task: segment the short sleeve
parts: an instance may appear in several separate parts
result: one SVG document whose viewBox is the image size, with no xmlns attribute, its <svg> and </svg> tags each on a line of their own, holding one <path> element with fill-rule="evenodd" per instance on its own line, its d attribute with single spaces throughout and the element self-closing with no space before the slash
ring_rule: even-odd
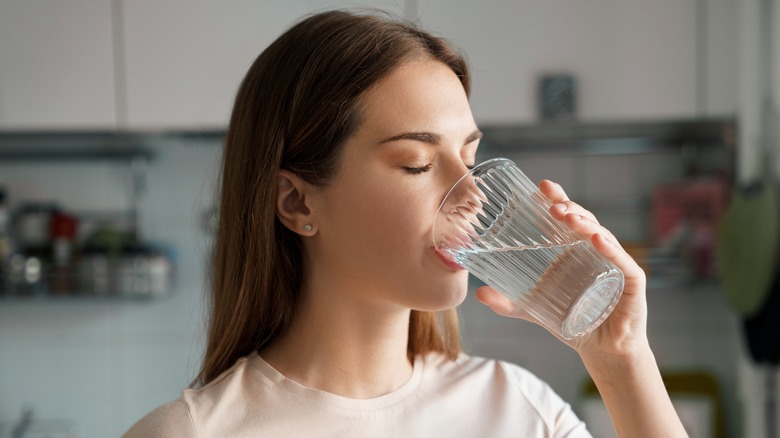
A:
<svg viewBox="0 0 780 438">
<path fill-rule="evenodd" d="M 189 438 L 198 438 L 196 433 L 188 405 L 183 400 L 177 400 L 159 407 L 141 419 L 124 434 L 122 438 L 145 438 L 156 437 Z"/>
<path fill-rule="evenodd" d="M 588 438 L 592 437 L 586 426 L 576 415 L 569 404 L 562 399 L 550 386 L 526 370 L 510 364 L 502 363 L 528 401 L 534 408 L 539 416 L 543 418 L 548 428 L 549 436 L 557 438 Z"/>
</svg>

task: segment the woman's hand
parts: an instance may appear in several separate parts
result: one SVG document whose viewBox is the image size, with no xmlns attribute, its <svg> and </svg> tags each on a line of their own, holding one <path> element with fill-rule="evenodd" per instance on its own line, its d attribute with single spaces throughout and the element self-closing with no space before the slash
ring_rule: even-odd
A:
<svg viewBox="0 0 780 438">
<path fill-rule="evenodd" d="M 572 230 L 590 239 L 597 251 L 607 257 L 623 272 L 625 281 L 623 294 L 612 314 L 597 329 L 585 336 L 571 340 L 560 339 L 576 350 L 585 361 L 610 362 L 616 360 L 627 359 L 648 349 L 646 331 L 647 314 L 646 295 L 646 277 L 644 272 L 634 260 L 630 257 L 611 233 L 599 223 L 593 214 L 577 204 L 569 200 L 561 186 L 549 180 L 543 180 L 539 185 L 540 190 L 553 204 L 550 211 L 554 218 L 562 221 Z M 538 322 L 507 298 L 488 286 L 483 286 L 477 292 L 478 299 L 500 315 L 525 319 L 534 322 Z"/>
<path fill-rule="evenodd" d="M 570 201 L 560 185 L 544 179 L 539 185 L 540 189 L 553 203 L 551 211 L 553 217 L 562 221 L 574 231 L 590 239 L 598 251 L 612 261 L 624 274 L 624 291 L 615 309 L 602 325 L 587 335 L 573 340 L 561 340 L 578 351 L 586 368 L 593 379 L 608 410 L 618 436 L 645 437 L 684 437 L 688 436 L 671 402 L 646 336 L 647 309 L 646 300 L 646 277 L 641 268 L 623 249 L 612 234 L 600 224 L 592 214 L 577 204 Z M 533 318 L 502 295 L 489 287 L 482 287 L 477 292 L 478 299 L 501 315 L 521 318 L 535 322 Z"/>
</svg>

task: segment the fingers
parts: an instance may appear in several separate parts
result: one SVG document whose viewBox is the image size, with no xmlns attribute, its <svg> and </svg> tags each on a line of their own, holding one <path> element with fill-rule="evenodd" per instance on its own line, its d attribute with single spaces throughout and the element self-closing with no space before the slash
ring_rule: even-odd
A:
<svg viewBox="0 0 780 438">
<path fill-rule="evenodd" d="M 622 247 L 618 241 L 611 232 L 602 226 L 581 215 L 573 214 L 565 214 L 564 223 L 573 231 L 589 238 L 594 245 L 597 251 L 612 261 L 617 267 L 621 269 L 626 277 L 630 277 L 638 279 L 644 278 L 644 272 L 635 261 Z"/>
<path fill-rule="evenodd" d="M 614 241 L 598 233 L 594 233 L 590 239 L 596 249 L 603 255 L 612 261 L 623 273 L 625 277 L 645 281 L 645 272 L 627 252 L 618 244 Z"/>
<path fill-rule="evenodd" d="M 562 221 L 567 214 L 577 214 L 583 216 L 596 223 L 600 223 L 592 213 L 573 201 L 559 201 L 550 208 L 550 212 L 554 218 Z"/>
<path fill-rule="evenodd" d="M 618 241 L 610 231 L 601 225 L 599 223 L 591 213 L 583 214 L 576 212 L 568 212 L 563 214 L 562 221 L 574 231 L 583 235 L 589 237 L 594 233 L 599 233 L 614 241 L 615 244 L 619 245 Z"/>
<path fill-rule="evenodd" d="M 551 215 L 555 218 L 562 221 L 572 230 L 590 239 L 598 251 L 608 258 L 628 276 L 638 278 L 644 278 L 644 272 L 633 259 L 622 247 L 615 236 L 607 229 L 603 227 L 592 213 L 576 203 L 569 200 L 562 187 L 558 184 L 548 180 L 543 180 L 539 186 L 541 191 L 554 203 L 550 210 Z"/>
<path fill-rule="evenodd" d="M 539 184 L 540 191 L 553 203 L 553 207 L 549 210 L 555 219 L 562 220 L 566 214 L 571 213 L 582 215 L 597 223 L 599 222 L 592 213 L 569 199 L 564 190 L 559 184 L 549 180 L 542 180 Z"/>
<path fill-rule="evenodd" d="M 552 181 L 544 179 L 539 183 L 539 187 L 541 191 L 551 202 L 555 203 L 563 201 L 568 201 L 569 199 L 562 187 L 558 184 Z"/>
<path fill-rule="evenodd" d="M 488 286 L 484 286 L 477 289 L 476 295 L 477 299 L 499 315 L 513 317 L 521 317 L 525 315 L 525 312 L 505 296 Z"/>
</svg>

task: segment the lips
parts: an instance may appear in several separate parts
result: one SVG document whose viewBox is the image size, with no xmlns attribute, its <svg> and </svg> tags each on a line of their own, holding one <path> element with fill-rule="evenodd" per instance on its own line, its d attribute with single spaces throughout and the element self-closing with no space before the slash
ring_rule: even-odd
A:
<svg viewBox="0 0 780 438">
<path fill-rule="evenodd" d="M 449 269 L 456 272 L 464 270 L 464 268 L 454 261 L 452 260 L 444 253 L 435 248 L 431 248 L 436 255 L 439 260 Z"/>
</svg>

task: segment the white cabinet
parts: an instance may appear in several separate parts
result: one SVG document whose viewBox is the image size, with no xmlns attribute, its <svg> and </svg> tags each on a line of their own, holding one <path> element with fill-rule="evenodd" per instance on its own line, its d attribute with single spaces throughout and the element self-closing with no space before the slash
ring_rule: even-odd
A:
<svg viewBox="0 0 780 438">
<path fill-rule="evenodd" d="M 578 116 L 585 120 L 662 119 L 733 113 L 733 85 L 734 57 L 727 49 L 734 36 L 734 14 L 729 15 L 732 0 L 708 0 L 708 12 L 703 14 L 694 1 L 660 0 L 650 2 L 635 0 L 597 0 L 581 1 L 559 0 L 489 0 L 482 2 L 467 0 L 420 0 L 419 11 L 423 25 L 450 39 L 466 53 L 473 73 L 473 109 L 477 120 L 492 122 L 532 122 L 538 120 L 536 81 L 540 73 L 565 72 L 574 74 L 578 81 Z M 702 71 L 697 67 L 699 46 L 709 46 L 698 42 L 697 29 L 707 31 L 706 40 L 727 44 L 722 53 L 720 47 L 705 48 L 711 72 L 707 93 L 714 93 L 713 108 L 700 108 L 697 86 Z M 705 14 L 704 22 L 716 24 L 697 28 L 697 18 Z"/>
<path fill-rule="evenodd" d="M 264 48 L 300 17 L 322 9 L 360 5 L 379 7 L 399 14 L 403 11 L 396 1 L 376 1 L 348 2 L 328 0 L 294 1 L 209 1 L 171 0 L 163 2 L 155 0 L 134 0 L 123 2 L 124 28 L 126 50 L 128 127 L 133 128 L 219 128 L 227 126 L 235 94 L 243 77 L 251 64 Z"/>
<path fill-rule="evenodd" d="M 0 130 L 16 129 L 91 128 L 112 129 L 116 127 L 112 47 L 111 0 L 76 0 L 60 1 L 38 0 L 0 0 Z"/>
<path fill-rule="evenodd" d="M 737 16 L 737 4 L 739 0 L 708 0 L 704 3 L 707 10 L 702 13 L 706 17 L 703 21 L 705 28 L 700 32 L 705 37 L 701 60 L 703 65 L 700 76 L 702 83 L 700 87 L 703 98 L 701 105 L 704 115 L 720 116 L 725 115 L 734 116 L 737 112 L 738 85 L 737 80 L 738 63 L 737 50 L 738 33 Z"/>
<path fill-rule="evenodd" d="M 260 1 L 230 0 L 219 2 L 204 0 L 70 0 L 66 2 L 43 0 L 0 0 L 0 129 L 181 129 L 224 128 L 227 124 L 236 90 L 251 63 L 267 45 L 299 18 L 312 12 L 337 7 L 370 6 L 402 14 L 418 15 L 422 26 L 450 39 L 466 53 L 474 75 L 473 108 L 478 121 L 530 123 L 537 120 L 536 78 L 543 72 L 571 72 L 579 79 L 578 114 L 584 120 L 647 119 L 733 115 L 736 105 L 736 0 L 681 1 L 677 0 L 483 0 L 274 0 Z"/>
</svg>

